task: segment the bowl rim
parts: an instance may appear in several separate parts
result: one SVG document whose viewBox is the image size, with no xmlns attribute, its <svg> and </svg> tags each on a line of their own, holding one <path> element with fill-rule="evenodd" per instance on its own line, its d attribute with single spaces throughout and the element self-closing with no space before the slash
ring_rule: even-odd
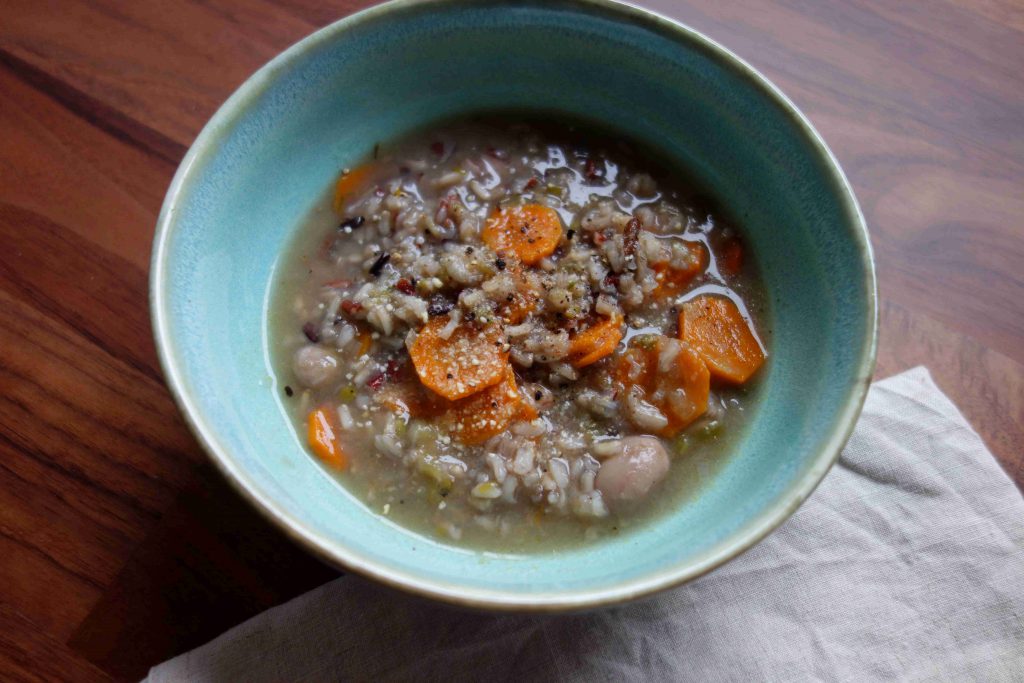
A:
<svg viewBox="0 0 1024 683">
<path fill-rule="evenodd" d="M 547 593 L 511 593 L 500 589 L 468 588 L 389 568 L 356 553 L 343 544 L 307 530 L 301 520 L 268 496 L 215 438 L 215 431 L 191 398 L 176 353 L 166 305 L 166 262 L 179 202 L 198 168 L 212 157 L 219 136 L 231 128 L 244 113 L 247 104 L 264 92 L 298 57 L 358 26 L 392 12 L 442 10 L 453 7 L 507 6 L 507 0 L 392 0 L 344 17 L 316 31 L 284 50 L 250 76 L 217 110 L 193 142 L 174 175 L 159 214 L 152 250 L 149 291 L 151 319 L 159 360 L 172 395 L 190 430 L 224 477 L 255 508 L 296 543 L 325 562 L 412 594 L 468 608 L 524 612 L 557 612 L 614 605 L 644 597 L 700 577 L 753 547 L 785 521 L 812 493 L 840 455 L 860 414 L 875 368 L 878 323 L 877 284 L 873 252 L 865 220 L 852 189 L 835 156 L 807 118 L 781 90 L 747 62 L 711 38 L 681 22 L 621 0 L 555 0 L 550 7 L 600 15 L 641 26 L 705 54 L 762 92 L 791 119 L 808 144 L 816 151 L 839 195 L 865 274 L 866 326 L 855 381 L 851 383 L 828 437 L 800 478 L 755 518 L 700 555 L 696 561 L 678 562 L 646 575 L 600 587 Z"/>
</svg>

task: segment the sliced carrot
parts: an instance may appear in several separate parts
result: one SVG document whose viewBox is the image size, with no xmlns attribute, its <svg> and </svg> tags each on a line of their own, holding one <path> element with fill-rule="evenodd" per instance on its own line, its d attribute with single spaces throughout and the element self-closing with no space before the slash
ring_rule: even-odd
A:
<svg viewBox="0 0 1024 683">
<path fill-rule="evenodd" d="M 510 365 L 500 382 L 470 397 L 451 403 L 443 419 L 453 437 L 468 445 L 478 444 L 506 430 L 512 422 L 520 419 L 529 420 L 536 418 L 536 411 L 524 401 L 516 382 Z"/>
<path fill-rule="evenodd" d="M 629 347 L 618 357 L 613 374 L 616 381 L 626 387 L 634 385 L 642 387 L 645 391 L 653 387 L 653 381 L 656 375 L 655 371 L 657 366 L 655 348 L 654 344 L 657 344 L 657 335 L 646 335 L 641 338 L 634 338 Z M 641 345 L 636 342 L 641 340 L 646 341 L 651 345 Z"/>
<path fill-rule="evenodd" d="M 307 419 L 307 434 L 308 442 L 315 455 L 331 467 L 342 470 L 347 467 L 348 459 L 342 448 L 339 436 L 340 430 L 334 409 L 329 405 L 324 404 L 310 412 Z"/>
<path fill-rule="evenodd" d="M 501 381 L 509 367 L 507 346 L 504 342 L 498 324 L 490 324 L 481 329 L 466 323 L 459 324 L 448 338 L 442 338 L 441 331 L 449 323 L 448 315 L 433 318 L 421 329 L 409 351 L 413 363 L 422 383 L 435 392 L 450 400 L 456 400 L 477 393 Z"/>
<path fill-rule="evenodd" d="M 536 408 L 517 387 L 511 366 L 502 381 L 474 395 L 455 401 L 449 401 L 437 395 L 418 384 L 411 386 L 392 385 L 379 392 L 375 399 L 393 412 L 413 418 L 437 418 L 453 437 L 464 443 L 471 444 L 480 443 L 505 430 L 511 422 L 518 420 L 531 421 L 539 415 Z"/>
<path fill-rule="evenodd" d="M 364 331 L 358 336 L 359 341 L 358 356 L 364 356 L 369 350 L 372 343 L 372 337 L 370 333 Z"/>
<path fill-rule="evenodd" d="M 374 167 L 372 163 L 368 163 L 342 174 L 339 178 L 336 184 L 333 202 L 333 207 L 336 213 L 341 213 L 344 202 L 351 194 L 361 188 L 369 177 Z"/>
<path fill-rule="evenodd" d="M 531 399 L 528 400 L 524 395 L 517 416 L 517 420 L 531 421 L 539 417 L 539 412 L 535 402 Z M 520 391 L 520 395 L 522 396 L 522 391 Z"/>
<path fill-rule="evenodd" d="M 658 284 L 653 293 L 654 298 L 661 298 L 674 296 L 682 292 L 686 285 L 695 277 L 702 272 L 707 261 L 706 250 L 701 242 L 686 242 L 690 257 L 682 262 L 658 263 L 651 266 L 655 273 L 655 278 Z"/>
<path fill-rule="evenodd" d="M 514 255 L 527 265 L 532 265 L 554 252 L 562 236 L 562 224 L 558 214 L 554 209 L 537 204 L 528 204 L 495 211 L 488 219 L 481 233 L 482 240 L 496 252 Z"/>
<path fill-rule="evenodd" d="M 622 392 L 629 392 L 634 386 L 640 389 L 643 400 L 655 406 L 667 418 L 668 423 L 657 435 L 671 438 L 707 411 L 710 384 L 709 371 L 698 353 L 687 342 L 677 342 L 681 345 L 670 367 L 663 371 L 659 368 L 659 360 L 667 344 L 675 341 L 660 335 L 647 335 L 638 339 L 620 356 L 613 375 Z"/>
<path fill-rule="evenodd" d="M 680 338 L 690 343 L 702 356 L 713 376 L 719 379 L 735 383 L 743 383 L 760 368 L 765 359 L 765 355 L 749 324 L 733 301 L 725 297 L 701 295 L 683 304 L 679 317 L 679 328 Z"/>
<path fill-rule="evenodd" d="M 571 338 L 568 358 L 571 365 L 576 368 L 580 368 L 590 365 L 611 354 L 623 337 L 622 329 L 623 317 L 618 313 L 614 313 L 611 317 L 605 318 Z"/>
<path fill-rule="evenodd" d="M 710 391 L 710 374 L 708 368 L 696 350 L 686 342 L 682 342 L 682 348 L 671 371 L 666 374 L 661 387 L 664 391 L 664 397 L 659 403 L 669 420 L 668 431 L 674 434 L 687 426 L 707 411 Z"/>
<path fill-rule="evenodd" d="M 725 243 L 717 260 L 717 264 L 720 272 L 725 275 L 736 275 L 742 270 L 744 259 L 744 251 L 742 243 L 738 238 L 732 238 Z"/>
</svg>

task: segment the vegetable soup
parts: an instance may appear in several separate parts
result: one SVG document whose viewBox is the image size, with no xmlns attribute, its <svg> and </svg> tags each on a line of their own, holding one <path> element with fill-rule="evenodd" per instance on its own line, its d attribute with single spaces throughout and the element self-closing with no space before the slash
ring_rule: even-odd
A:
<svg viewBox="0 0 1024 683">
<path fill-rule="evenodd" d="M 341 169 L 336 185 L 308 218 L 278 271 L 270 332 L 284 402 L 311 452 L 371 508 L 416 531 L 476 548 L 526 551 L 589 541 L 622 531 L 695 495 L 727 455 L 743 423 L 767 355 L 765 297 L 736 226 L 679 178 L 617 135 L 581 126 L 491 117 L 447 124 L 374 149 L 373 157 L 357 168 Z"/>
</svg>

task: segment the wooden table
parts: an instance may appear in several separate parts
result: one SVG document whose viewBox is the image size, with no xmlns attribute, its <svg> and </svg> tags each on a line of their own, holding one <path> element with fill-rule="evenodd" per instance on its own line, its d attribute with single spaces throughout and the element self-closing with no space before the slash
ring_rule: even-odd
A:
<svg viewBox="0 0 1024 683">
<path fill-rule="evenodd" d="M 190 143 L 217 106 L 255 69 L 305 34 L 367 3 L 356 0 L 183 0 L 176 2 L 1 0 L 0 5 L 0 520 L 0 679 L 131 679 L 165 658 L 206 641 L 229 626 L 337 575 L 290 544 L 252 512 L 215 473 L 177 414 L 156 362 L 147 309 L 147 273 L 152 231 L 169 180 Z M 878 260 L 882 305 L 878 377 L 924 363 L 975 426 L 1019 486 L 1024 482 L 1024 10 L 1016 0 L 788 0 L 760 1 L 650 0 L 650 5 L 709 33 L 765 72 L 811 117 L 848 172 L 868 219 Z"/>
</svg>

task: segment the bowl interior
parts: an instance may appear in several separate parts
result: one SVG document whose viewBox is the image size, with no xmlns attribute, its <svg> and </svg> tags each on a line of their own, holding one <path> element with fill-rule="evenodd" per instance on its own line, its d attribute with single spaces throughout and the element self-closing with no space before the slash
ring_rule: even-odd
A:
<svg viewBox="0 0 1024 683">
<path fill-rule="evenodd" d="M 259 505 L 324 556 L 385 580 L 438 597 L 485 605 L 575 606 L 628 597 L 704 571 L 756 539 L 794 509 L 826 470 L 856 416 L 871 367 L 874 329 L 873 275 L 864 230 L 844 182 L 809 128 L 756 76 L 699 36 L 634 10 L 599 3 L 547 0 L 540 2 L 468 2 L 402 3 L 379 7 L 324 29 L 281 56 L 249 81 L 213 119 L 180 169 L 161 218 L 153 274 L 154 319 L 168 377 L 193 426 L 223 467 Z M 376 141 L 387 140 L 436 119 L 469 111 L 526 107 L 559 110 L 625 130 L 695 176 L 738 218 L 771 298 L 772 342 L 760 404 L 749 414 L 750 425 L 724 469 L 690 504 L 633 533 L 575 550 L 533 556 L 469 552 L 413 534 L 368 510 L 315 464 L 296 437 L 274 387 L 265 337 L 269 285 L 292 231 L 341 168 L 367 155 Z"/>
</svg>

